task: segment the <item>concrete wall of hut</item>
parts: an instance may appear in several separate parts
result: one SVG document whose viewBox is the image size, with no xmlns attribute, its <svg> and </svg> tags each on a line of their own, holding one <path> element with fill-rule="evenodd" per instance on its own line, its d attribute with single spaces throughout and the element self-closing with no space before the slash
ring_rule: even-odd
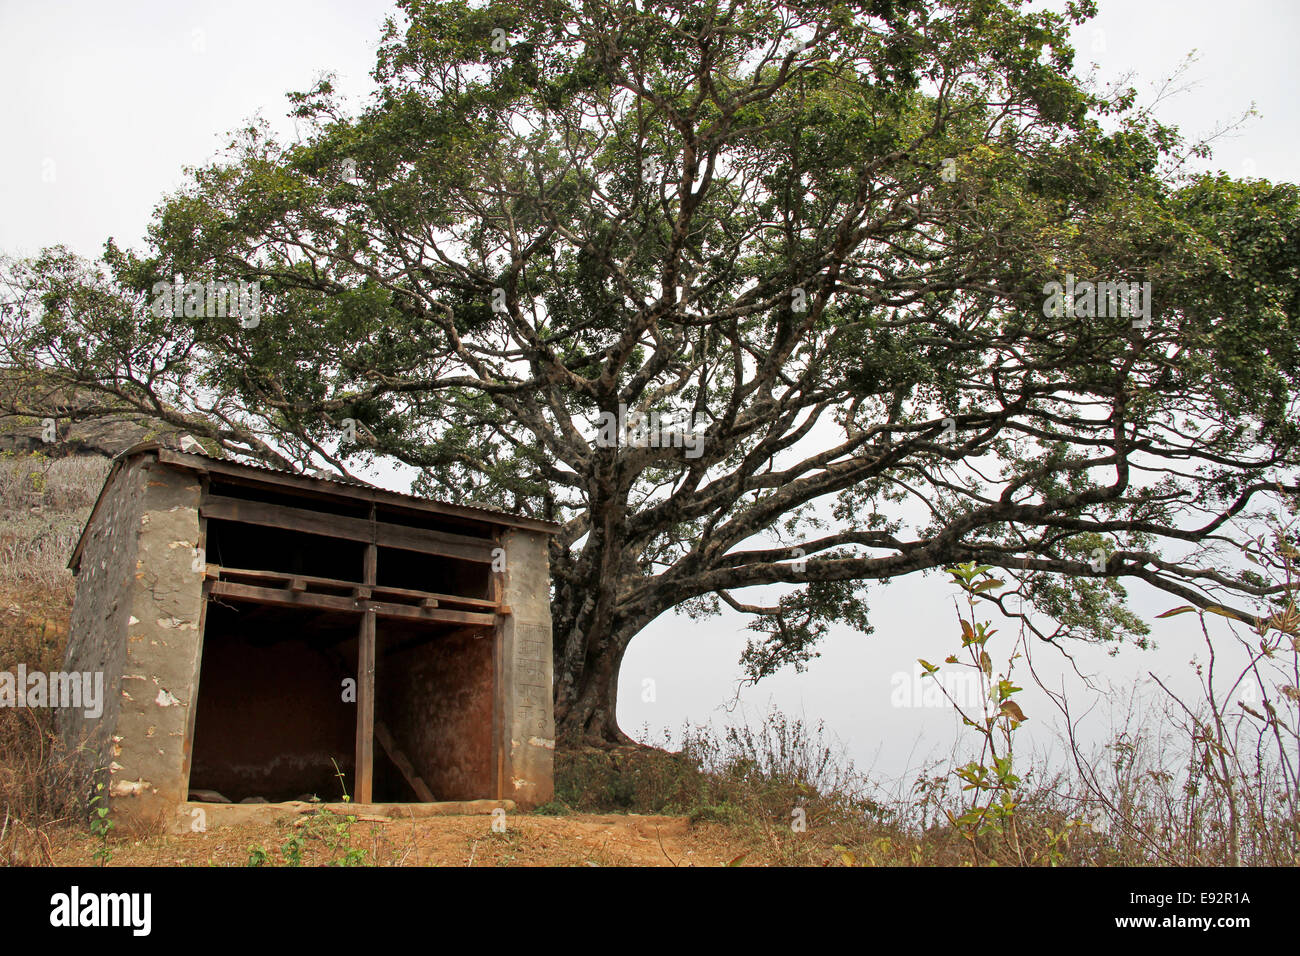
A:
<svg viewBox="0 0 1300 956">
<path fill-rule="evenodd" d="M 505 551 L 504 600 L 513 613 L 502 620 L 504 725 L 508 730 L 503 796 L 528 809 L 553 799 L 554 726 L 548 537 L 543 533 L 511 528 L 501 536 Z"/>
<path fill-rule="evenodd" d="M 170 829 L 184 799 L 201 647 L 203 566 L 197 555 L 200 531 L 198 478 L 191 472 L 169 468 L 146 456 L 127 461 L 109 488 L 82 552 L 66 669 L 103 669 L 108 706 L 93 729 L 74 712 L 62 711 L 64 740 L 89 739 L 86 753 L 107 789 L 114 817 L 139 830 Z"/>
</svg>

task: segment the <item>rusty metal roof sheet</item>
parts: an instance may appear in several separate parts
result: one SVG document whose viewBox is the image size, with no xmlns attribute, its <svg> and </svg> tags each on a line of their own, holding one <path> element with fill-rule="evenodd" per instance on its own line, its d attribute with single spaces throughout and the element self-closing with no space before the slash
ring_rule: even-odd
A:
<svg viewBox="0 0 1300 956">
<path fill-rule="evenodd" d="M 498 507 L 477 502 L 465 504 L 440 501 L 386 489 L 358 479 L 334 475 L 303 474 L 262 464 L 234 461 L 199 452 L 180 451 L 155 442 L 143 442 L 127 449 L 116 456 L 68 563 L 69 568 L 76 570 L 87 533 L 96 516 L 103 495 L 124 461 L 141 454 L 154 453 L 162 463 L 194 470 L 227 475 L 258 483 L 283 485 L 287 483 L 304 491 L 335 494 L 344 497 L 357 498 L 491 524 L 553 533 L 559 529 L 558 523 L 512 514 Z"/>
</svg>

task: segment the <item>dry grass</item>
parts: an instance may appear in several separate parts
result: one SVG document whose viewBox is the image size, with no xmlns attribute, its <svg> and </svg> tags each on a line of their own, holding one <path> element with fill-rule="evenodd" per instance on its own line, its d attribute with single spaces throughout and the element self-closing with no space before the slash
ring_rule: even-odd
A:
<svg viewBox="0 0 1300 956">
<path fill-rule="evenodd" d="M 1012 822 L 982 831 L 954 824 L 970 806 L 970 795 L 948 768 L 936 766 L 901 784 L 885 787 L 862 775 L 822 729 L 772 710 L 757 727 L 685 728 L 679 753 L 651 748 L 557 754 L 557 802 L 542 812 L 618 810 L 639 813 L 685 813 L 695 823 L 723 824 L 743 842 L 746 863 L 786 865 L 1044 865 L 1055 866 L 1236 865 L 1296 865 L 1300 860 L 1300 833 L 1285 775 L 1265 760 L 1260 772 L 1243 770 L 1233 781 L 1240 804 L 1254 809 L 1239 816 L 1240 844 L 1235 851 L 1225 805 L 1205 761 L 1205 739 L 1183 733 L 1171 710 L 1156 707 L 1148 712 L 1132 709 L 1109 745 L 1078 759 L 1078 765 L 1058 767 L 1026 760 Z"/>
<path fill-rule="evenodd" d="M 50 591 L 61 590 L 71 594 L 72 577 L 66 564 L 109 468 L 108 460 L 93 456 L 50 459 L 40 455 L 20 456 L 0 455 L 0 588 L 34 586 Z"/>
<path fill-rule="evenodd" d="M 84 819 L 82 797 L 74 783 L 74 768 L 57 736 L 52 709 L 0 707 L 0 866 L 51 862 L 50 833 Z M 21 663 L 31 670 L 51 671 L 61 668 L 70 609 L 63 589 L 0 588 L 0 670 L 12 671 Z"/>
<path fill-rule="evenodd" d="M 91 457 L 48 459 L 41 455 L 0 457 L 0 670 L 12 672 L 22 663 L 30 670 L 60 670 L 66 644 L 73 582 L 66 563 L 109 467 L 106 459 Z M 85 818 L 82 797 L 72 779 L 72 767 L 56 734 L 52 709 L 0 708 L 0 864 L 25 864 L 51 861 L 50 833 Z"/>
</svg>

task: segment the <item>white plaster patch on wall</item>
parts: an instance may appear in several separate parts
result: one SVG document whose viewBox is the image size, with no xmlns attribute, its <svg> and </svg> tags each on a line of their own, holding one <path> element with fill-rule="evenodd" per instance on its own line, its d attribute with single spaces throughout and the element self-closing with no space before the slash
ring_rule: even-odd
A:
<svg viewBox="0 0 1300 956">
<path fill-rule="evenodd" d="M 159 706 L 164 707 L 177 706 L 182 702 L 165 689 L 160 689 L 155 702 Z"/>
<path fill-rule="evenodd" d="M 153 785 L 147 781 L 140 780 L 136 781 L 113 781 L 110 786 L 110 794 L 114 796 L 137 796 L 148 790 L 154 790 Z"/>
<path fill-rule="evenodd" d="M 540 738 L 535 736 L 529 738 L 529 744 L 533 746 L 553 750 L 555 747 L 555 741 L 552 739 Z"/>
</svg>

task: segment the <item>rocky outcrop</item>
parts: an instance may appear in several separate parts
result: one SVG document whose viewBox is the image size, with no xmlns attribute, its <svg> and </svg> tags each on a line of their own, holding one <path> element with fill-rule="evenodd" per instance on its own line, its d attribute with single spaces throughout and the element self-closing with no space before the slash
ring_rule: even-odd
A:
<svg viewBox="0 0 1300 956">
<path fill-rule="evenodd" d="M 5 419 L 0 426 L 0 452 L 11 451 L 19 455 L 39 452 L 51 457 L 64 457 L 74 455 L 94 455 L 113 457 L 130 447 L 143 441 L 157 441 L 168 446 L 179 447 L 179 430 L 172 426 L 138 415 L 111 413 L 101 417 L 82 420 L 49 415 L 55 422 L 55 441 L 46 441 L 48 430 L 41 420 L 26 419 L 31 425 L 15 418 Z"/>
<path fill-rule="evenodd" d="M 20 455 L 39 453 L 54 458 L 82 455 L 113 457 L 139 442 L 156 441 L 168 447 L 179 448 L 180 436 L 184 430 L 128 407 L 123 402 L 87 389 L 54 386 L 28 375 L 20 378 L 10 373 L 0 375 L 0 451 Z"/>
</svg>

